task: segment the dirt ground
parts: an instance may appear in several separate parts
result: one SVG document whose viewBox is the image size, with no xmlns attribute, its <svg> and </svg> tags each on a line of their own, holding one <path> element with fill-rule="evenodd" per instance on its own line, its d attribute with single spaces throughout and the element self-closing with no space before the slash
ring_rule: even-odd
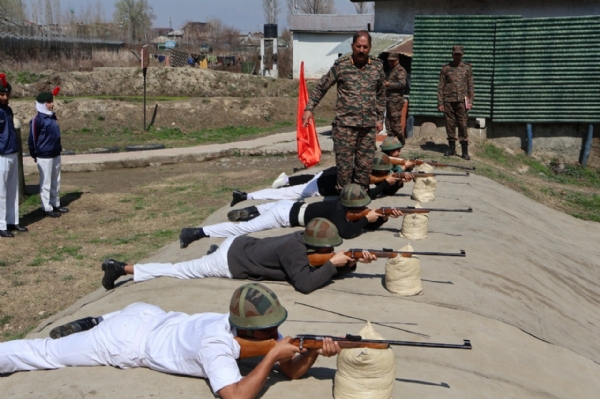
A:
<svg viewBox="0 0 600 399">
<path fill-rule="evenodd" d="M 239 157 L 225 158 L 210 162 L 84 173 L 63 173 L 61 185 L 61 205 L 69 207 L 70 212 L 58 219 L 44 218 L 39 208 L 37 175 L 27 176 L 27 191 L 31 195 L 21 207 L 21 225 L 29 227 L 29 233 L 16 234 L 15 239 L 0 239 L 0 341 L 21 337 L 42 320 L 66 307 L 101 286 L 101 261 L 108 257 L 134 262 L 145 258 L 166 244 L 176 240 L 181 228 L 200 225 L 210 214 L 230 201 L 232 189 L 237 188 L 249 191 L 267 186 L 283 171 L 291 174 L 300 164 L 296 157 Z M 323 163 L 333 163 L 331 157 L 326 155 L 323 159 Z"/>
</svg>

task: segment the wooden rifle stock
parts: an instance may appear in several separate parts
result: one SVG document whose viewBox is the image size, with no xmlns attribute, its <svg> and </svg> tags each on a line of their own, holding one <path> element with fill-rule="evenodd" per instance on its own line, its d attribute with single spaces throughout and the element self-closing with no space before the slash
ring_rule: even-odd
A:
<svg viewBox="0 0 600 399">
<path fill-rule="evenodd" d="M 291 344 L 297 346 L 302 349 L 321 349 L 323 346 L 323 338 L 330 338 L 338 343 L 341 349 L 363 348 L 380 349 L 386 349 L 392 346 L 410 346 L 436 348 L 457 349 L 473 349 L 469 340 L 464 340 L 463 344 L 452 344 L 404 341 L 376 340 L 366 340 L 357 335 L 352 335 L 348 334 L 344 337 L 338 337 L 323 335 L 313 335 L 305 334 L 303 335 L 298 335 L 292 339 Z M 276 345 L 276 341 L 272 339 L 268 340 L 257 340 L 234 337 L 240 346 L 240 359 L 243 359 L 260 356 L 264 356 Z"/>
<path fill-rule="evenodd" d="M 434 167 L 450 167 L 468 170 L 476 170 L 476 167 L 471 167 L 459 165 L 447 164 L 443 164 L 433 160 L 429 160 L 413 159 L 408 160 L 394 157 L 389 157 L 391 164 L 395 166 L 399 165 L 404 166 L 406 162 L 410 162 L 416 165 L 428 164 Z"/>
<path fill-rule="evenodd" d="M 422 252 L 394 251 L 391 249 L 383 248 L 382 250 L 370 249 L 351 249 L 343 253 L 355 261 L 363 258 L 363 250 L 368 252 L 374 255 L 378 258 L 394 258 L 398 256 L 406 257 L 410 257 L 414 255 L 433 256 L 441 256 L 466 257 L 466 251 L 461 249 L 459 253 L 431 252 Z M 323 265 L 333 257 L 336 254 L 332 252 L 330 253 L 312 253 L 308 254 L 309 264 L 314 267 L 318 267 Z"/>
<path fill-rule="evenodd" d="M 378 184 L 382 182 L 391 175 L 389 175 L 388 173 L 388 175 L 380 176 L 370 175 L 370 184 Z M 409 172 L 403 172 L 401 173 L 395 173 L 391 174 L 392 177 L 399 178 L 404 178 L 406 173 L 411 173 Z"/>
<path fill-rule="evenodd" d="M 472 208 L 462 209 L 436 208 L 418 208 L 409 206 L 407 207 L 381 207 L 374 210 L 379 214 L 387 216 L 392 215 L 394 210 L 398 210 L 404 214 L 409 214 L 420 213 L 420 214 L 432 212 L 434 211 L 439 212 L 473 212 Z M 348 221 L 353 222 L 357 221 L 366 216 L 372 210 L 368 209 L 359 212 L 355 212 L 349 211 L 345 214 Z"/>
</svg>

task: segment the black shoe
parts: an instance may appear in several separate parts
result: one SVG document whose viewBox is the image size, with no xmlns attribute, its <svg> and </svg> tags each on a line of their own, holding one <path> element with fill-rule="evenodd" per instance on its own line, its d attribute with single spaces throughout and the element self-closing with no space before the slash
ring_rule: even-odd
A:
<svg viewBox="0 0 600 399">
<path fill-rule="evenodd" d="M 61 213 L 53 211 L 47 212 L 49 211 L 45 211 L 45 216 L 48 217 L 57 218 L 61 217 Z"/>
<path fill-rule="evenodd" d="M 99 324 L 97 318 L 88 317 L 83 319 L 79 319 L 60 326 L 56 327 L 50 331 L 49 336 L 53 339 L 57 339 L 76 333 L 89 330 Z"/>
<path fill-rule="evenodd" d="M 233 191 L 232 196 L 233 198 L 230 204 L 230 207 L 232 207 L 238 203 L 243 201 L 247 200 L 247 193 L 245 192 L 239 191 L 235 190 L 237 191 Z"/>
<path fill-rule="evenodd" d="M 208 251 L 207 250 L 207 255 L 209 255 L 213 253 L 219 248 L 218 245 L 214 244 L 211 244 Z"/>
<path fill-rule="evenodd" d="M 466 160 L 470 160 L 470 157 L 468 153 L 468 142 L 461 142 L 462 153 L 461 157 Z"/>
<path fill-rule="evenodd" d="M 53 211 L 55 212 L 62 213 L 68 213 L 69 211 L 69 209 L 65 207 L 53 207 Z"/>
<path fill-rule="evenodd" d="M 449 148 L 445 151 L 444 156 L 451 156 L 455 155 L 455 141 L 449 141 Z"/>
<path fill-rule="evenodd" d="M 10 232 L 7 230 L 0 230 L 0 237 L 6 237 L 4 238 L 13 237 L 15 236 Z"/>
<path fill-rule="evenodd" d="M 244 208 L 228 212 L 227 216 L 229 220 L 233 222 L 238 221 L 248 221 L 260 215 L 257 208 L 254 206 Z"/>
<path fill-rule="evenodd" d="M 202 238 L 203 237 L 200 233 L 200 229 L 198 228 L 185 228 L 183 229 L 182 229 L 179 237 L 180 243 L 180 248 L 184 249 L 185 248 L 191 243 Z"/>
<path fill-rule="evenodd" d="M 114 288 L 114 284 L 117 279 L 122 276 L 126 275 L 124 268 L 127 264 L 124 262 L 120 262 L 113 259 L 106 259 L 102 264 L 102 271 L 104 271 L 104 275 L 102 279 L 102 284 L 105 289 L 109 290 Z"/>
<path fill-rule="evenodd" d="M 25 227 L 21 227 L 20 225 L 11 224 L 8 224 L 7 226 L 7 230 L 10 231 L 17 231 L 22 232 L 26 232 L 29 230 Z"/>
</svg>

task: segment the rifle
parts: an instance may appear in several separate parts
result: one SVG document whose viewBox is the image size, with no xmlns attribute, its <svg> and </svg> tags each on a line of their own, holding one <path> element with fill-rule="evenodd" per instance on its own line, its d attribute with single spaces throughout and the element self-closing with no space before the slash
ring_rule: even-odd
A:
<svg viewBox="0 0 600 399">
<path fill-rule="evenodd" d="M 453 176 L 470 177 L 470 172 L 460 173 L 443 173 L 435 172 L 437 173 L 414 172 L 404 172 L 402 173 L 394 173 L 390 176 L 397 178 L 404 178 L 407 174 L 411 175 L 415 178 L 420 177 L 449 176 Z M 370 175 L 370 184 L 377 184 L 383 182 L 389 175 L 382 176 L 378 176 Z"/>
<path fill-rule="evenodd" d="M 357 260 L 362 259 L 362 254 L 363 250 L 367 251 L 379 258 L 394 258 L 398 256 L 405 257 L 411 257 L 412 255 L 435 256 L 443 256 L 466 257 L 466 253 L 465 250 L 460 250 L 460 253 L 430 252 L 424 252 L 394 251 L 391 249 L 383 248 L 382 250 L 368 249 L 351 249 L 343 253 L 352 259 Z M 314 267 L 318 267 L 323 265 L 333 257 L 336 253 L 333 252 L 329 253 L 308 253 L 309 264 Z"/>
<path fill-rule="evenodd" d="M 447 164 L 443 164 L 433 160 L 429 160 L 413 159 L 407 160 L 399 158 L 393 157 L 389 157 L 391 164 L 395 166 L 398 165 L 405 165 L 406 162 L 410 162 L 416 165 L 428 164 L 434 167 L 451 167 L 463 169 L 468 170 L 476 170 L 476 167 L 470 167 L 458 165 Z"/>
<path fill-rule="evenodd" d="M 452 349 L 473 349 L 470 340 L 464 340 L 463 344 L 455 344 L 435 343 L 408 341 L 374 340 L 362 339 L 362 336 L 348 334 L 344 337 L 338 337 L 323 335 L 302 334 L 295 336 L 290 343 L 302 349 L 321 349 L 323 345 L 323 338 L 330 338 L 338 343 L 342 349 L 360 348 L 387 349 L 391 346 L 405 346 Z M 244 359 L 259 356 L 264 356 L 276 345 L 277 341 L 273 339 L 267 340 L 254 340 L 234 337 L 240 346 L 240 359 Z"/>
<path fill-rule="evenodd" d="M 376 213 L 387 216 L 392 214 L 394 210 L 400 211 L 405 214 L 412 214 L 417 213 L 422 214 L 432 212 L 473 212 L 473 209 L 470 207 L 466 209 L 433 208 L 418 208 L 409 206 L 407 207 L 382 207 L 375 209 Z M 366 209 L 360 212 L 356 211 L 350 211 L 346 212 L 346 217 L 348 221 L 352 222 L 357 221 L 366 216 L 372 209 Z"/>
</svg>

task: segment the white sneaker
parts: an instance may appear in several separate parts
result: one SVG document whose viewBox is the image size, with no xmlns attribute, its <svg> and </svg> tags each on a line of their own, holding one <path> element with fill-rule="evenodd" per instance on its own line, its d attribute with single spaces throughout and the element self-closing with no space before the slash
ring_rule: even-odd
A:
<svg viewBox="0 0 600 399">
<path fill-rule="evenodd" d="M 288 177 L 285 172 L 283 172 L 275 179 L 271 187 L 275 189 L 280 188 L 288 184 Z"/>
</svg>

